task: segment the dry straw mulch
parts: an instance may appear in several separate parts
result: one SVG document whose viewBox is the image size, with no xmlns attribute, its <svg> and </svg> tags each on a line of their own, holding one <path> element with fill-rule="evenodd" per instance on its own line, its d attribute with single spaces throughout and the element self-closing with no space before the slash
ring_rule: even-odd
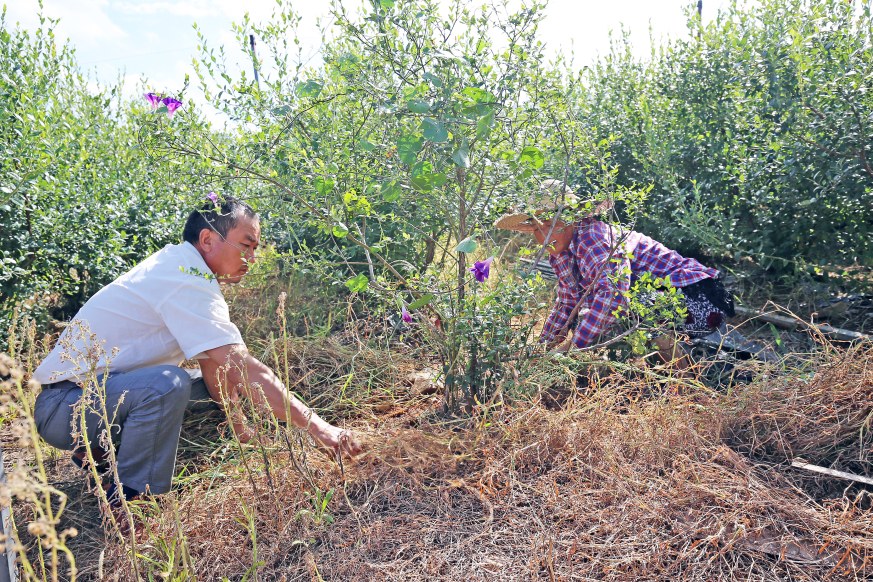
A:
<svg viewBox="0 0 873 582">
<path fill-rule="evenodd" d="M 783 461 L 800 452 L 811 460 L 839 465 L 846 455 L 868 454 L 873 372 L 870 346 L 827 355 L 828 363 L 812 373 L 789 380 L 778 374 L 730 395 L 696 394 L 629 401 L 621 396 L 630 389 L 618 375 L 586 395 L 572 398 L 558 411 L 533 402 L 506 407 L 475 426 L 455 427 L 437 423 L 422 400 L 404 402 L 404 414 L 362 416 L 358 428 L 369 435 L 368 453 L 342 468 L 321 453 L 309 452 L 303 474 L 290 459 L 301 451 L 278 446 L 269 456 L 269 481 L 263 468 L 231 475 L 226 465 L 221 477 L 196 481 L 178 491 L 174 502 L 165 502 L 162 519 L 149 520 L 157 538 L 173 539 L 183 531 L 195 574 L 201 580 L 240 579 L 250 570 L 256 550 L 260 580 L 846 580 L 870 579 L 873 550 L 873 512 L 868 491 L 840 484 L 840 494 L 828 497 Z M 322 491 L 334 490 L 327 517 L 314 514 L 313 485 Z M 106 556 L 107 566 L 123 580 L 127 562 L 119 545 Z M 255 547 L 243 508 L 247 508 L 258 534 Z M 147 556 L 161 554 L 159 547 L 141 548 Z M 255 451 L 249 458 L 250 465 L 264 457 Z"/>
</svg>

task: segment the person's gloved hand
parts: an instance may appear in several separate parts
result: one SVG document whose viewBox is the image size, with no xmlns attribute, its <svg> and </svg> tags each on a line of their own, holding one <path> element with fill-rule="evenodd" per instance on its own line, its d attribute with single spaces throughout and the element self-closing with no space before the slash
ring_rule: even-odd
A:
<svg viewBox="0 0 873 582">
<path fill-rule="evenodd" d="M 555 347 L 551 350 L 551 353 L 558 354 L 565 354 L 569 352 L 573 345 L 571 341 L 566 341 Z"/>
</svg>

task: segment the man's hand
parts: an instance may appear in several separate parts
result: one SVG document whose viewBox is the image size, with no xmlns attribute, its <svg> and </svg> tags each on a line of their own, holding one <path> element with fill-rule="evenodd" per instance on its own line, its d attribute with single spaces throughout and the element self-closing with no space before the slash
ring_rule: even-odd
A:
<svg viewBox="0 0 873 582">
<path fill-rule="evenodd" d="M 354 457 L 361 453 L 364 447 L 355 433 L 326 423 L 322 426 L 312 427 L 309 432 L 318 443 L 335 453 L 339 452 L 350 457 Z M 232 430 L 241 444 L 246 444 L 253 441 L 257 435 L 255 429 L 245 422 L 232 423 Z"/>
<path fill-rule="evenodd" d="M 253 357 L 243 345 L 228 345 L 206 351 L 207 358 L 199 361 L 207 388 L 212 398 L 221 404 L 225 404 L 224 399 L 233 404 L 241 397 L 249 398 L 257 406 L 269 408 L 279 420 L 291 422 L 295 425 L 306 430 L 320 443 L 331 450 L 354 456 L 364 449 L 352 432 L 333 426 L 325 421 L 288 391 L 271 369 Z M 244 419 L 240 415 L 236 406 L 227 411 L 231 422 L 240 440 L 252 438 L 246 429 Z"/>
<path fill-rule="evenodd" d="M 257 435 L 253 427 L 251 427 L 247 422 L 235 422 L 231 424 L 231 429 L 241 444 L 246 444 L 253 441 Z"/>
<path fill-rule="evenodd" d="M 312 436 L 321 444 L 330 450 L 353 457 L 359 454 L 363 451 L 363 446 L 357 436 L 351 431 L 339 428 L 328 423 L 323 426 L 311 431 Z"/>
</svg>

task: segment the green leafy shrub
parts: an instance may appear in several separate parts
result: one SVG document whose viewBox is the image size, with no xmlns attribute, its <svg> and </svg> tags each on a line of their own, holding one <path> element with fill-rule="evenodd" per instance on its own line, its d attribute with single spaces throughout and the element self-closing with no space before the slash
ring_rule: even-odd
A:
<svg viewBox="0 0 873 582">
<path fill-rule="evenodd" d="M 269 55 L 258 62 L 260 82 L 230 71 L 204 38 L 199 70 L 202 85 L 217 107 L 246 125 L 223 141 L 201 140 L 162 122 L 143 125 L 143 143 L 156 160 L 183 156 L 208 160 L 224 179 L 261 183 L 264 214 L 278 225 L 279 247 L 299 255 L 311 253 L 311 263 L 333 284 L 343 281 L 350 294 L 369 303 L 375 297 L 390 309 L 426 309 L 432 314 L 421 322 L 440 322 L 435 349 L 441 356 L 451 411 L 488 401 L 502 383 L 505 358 L 529 339 L 515 329 L 522 305 L 533 301 L 530 287 L 508 287 L 502 294 L 511 304 L 498 308 L 498 298 L 471 297 L 471 263 L 474 256 L 497 254 L 491 226 L 495 217 L 535 191 L 541 178 L 557 176 L 581 185 L 597 199 L 612 198 L 630 223 L 644 205 L 649 188 L 620 185 L 607 140 L 593 139 L 585 123 L 575 115 L 572 96 L 558 67 L 546 64 L 536 30 L 544 7 L 537 2 L 513 12 L 503 6 L 468 7 L 459 1 L 442 8 L 423 2 L 375 3 L 356 16 L 348 16 L 339 2 L 334 3 L 336 35 L 322 50 L 323 65 L 312 69 L 293 65 L 293 50 L 288 44 L 298 21 L 288 5 L 280 3 L 270 22 L 261 26 L 246 19 L 236 28 L 238 47 L 247 51 L 248 34 L 255 33 Z"/>
<path fill-rule="evenodd" d="M 823 0 L 766 0 L 747 8 L 734 1 L 704 28 L 693 14 L 689 18 L 689 36 L 653 50 L 653 60 L 643 63 L 632 57 L 627 41 L 614 43 L 612 52 L 582 76 L 576 89 L 579 115 L 595 135 L 610 139 L 610 153 L 619 170 L 619 184 L 654 184 L 646 213 L 641 218 L 641 226 L 674 247 L 690 252 L 752 258 L 763 267 L 782 272 L 796 272 L 810 265 L 873 265 L 871 239 L 873 178 L 871 124 L 873 117 L 873 61 L 870 4 Z"/>
<path fill-rule="evenodd" d="M 122 97 L 121 85 L 94 89 L 78 67 L 71 47 L 56 45 L 52 21 L 46 20 L 33 32 L 10 28 L 4 17 L 0 21 L 0 225 L 0 328 L 6 329 L 14 310 L 43 322 L 50 316 L 62 319 L 72 316 L 88 297 L 158 247 L 180 240 L 181 225 L 191 200 L 209 191 L 195 175 L 197 160 L 171 160 L 169 164 L 152 165 L 139 147 L 136 120 L 148 112 L 145 102 L 130 102 Z M 190 125 L 198 125 L 195 114 L 189 113 Z M 0 344 L 5 343 L 5 331 L 0 336 Z"/>
</svg>

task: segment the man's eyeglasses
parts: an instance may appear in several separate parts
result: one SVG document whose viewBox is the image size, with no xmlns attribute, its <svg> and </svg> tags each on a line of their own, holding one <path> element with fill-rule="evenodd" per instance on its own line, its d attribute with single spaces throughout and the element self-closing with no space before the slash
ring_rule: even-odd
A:
<svg viewBox="0 0 873 582">
<path fill-rule="evenodd" d="M 214 232 L 220 237 L 222 241 L 238 250 L 243 261 L 247 264 L 251 261 L 253 261 L 258 257 L 257 248 L 247 247 L 230 241 L 217 230 L 213 229 Z"/>
</svg>

